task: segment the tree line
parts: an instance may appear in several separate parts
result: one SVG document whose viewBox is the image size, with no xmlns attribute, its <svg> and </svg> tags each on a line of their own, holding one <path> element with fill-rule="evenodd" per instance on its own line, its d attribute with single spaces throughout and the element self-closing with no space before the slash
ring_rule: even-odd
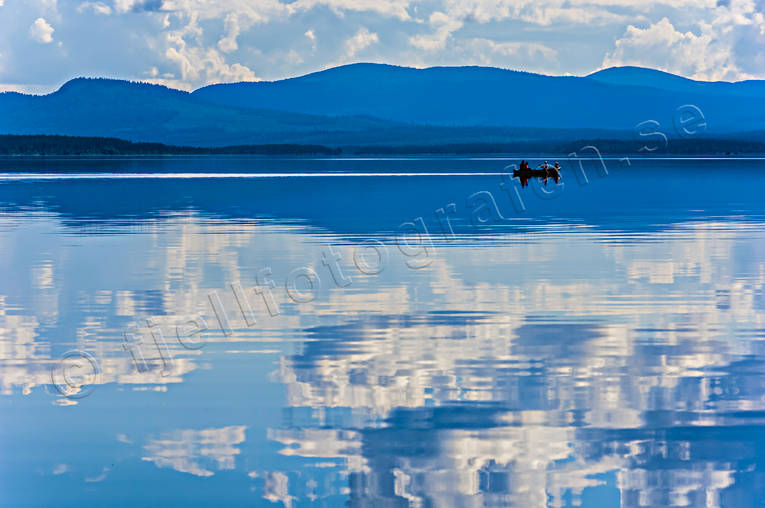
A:
<svg viewBox="0 0 765 508">
<path fill-rule="evenodd" d="M 640 151 L 641 146 L 637 141 L 621 139 L 583 139 L 571 141 L 553 141 L 547 140 L 498 143 L 453 143 L 437 145 L 377 145 L 330 147 L 322 145 L 290 144 L 241 145 L 218 147 L 198 147 L 166 145 L 161 143 L 135 142 L 115 138 L 99 137 L 82 137 L 51 135 L 0 135 L 0 155 L 59 156 L 78 156 L 101 155 L 113 156 L 128 155 L 207 155 L 222 154 L 283 155 L 317 155 L 321 156 L 354 155 L 423 155 L 427 154 L 444 155 L 475 154 L 559 154 L 564 155 L 581 150 L 584 146 L 595 146 L 602 154 L 637 155 L 718 155 L 765 154 L 765 142 L 755 139 L 717 139 L 711 138 L 671 139 L 667 146 L 654 152 Z"/>
</svg>

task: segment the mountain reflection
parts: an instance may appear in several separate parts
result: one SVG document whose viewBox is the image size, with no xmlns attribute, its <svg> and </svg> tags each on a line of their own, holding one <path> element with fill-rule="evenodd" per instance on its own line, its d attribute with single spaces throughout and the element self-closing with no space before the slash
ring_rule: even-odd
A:
<svg viewBox="0 0 765 508">
<path fill-rule="evenodd" d="M 82 426 L 88 451 L 64 446 L 50 465 L 30 464 L 12 447 L 21 472 L 42 470 L 86 477 L 109 471 L 93 488 L 114 489 L 125 481 L 180 482 L 199 505 L 232 502 L 369 506 L 750 506 L 765 498 L 765 259 L 765 230 L 759 202 L 743 202 L 740 215 L 651 220 L 659 211 L 626 219 L 583 213 L 575 222 L 561 215 L 471 229 L 464 219 L 454 239 L 433 242 L 424 267 L 411 269 L 392 232 L 402 220 L 413 220 L 414 203 L 375 212 L 371 226 L 336 210 L 267 218 L 242 205 L 238 216 L 180 207 L 158 214 L 114 214 L 107 218 L 75 213 L 56 196 L 32 211 L 26 195 L 0 217 L 0 411 L 32 407 L 36 419 L 65 422 L 29 445 L 34 457 L 55 438 L 67 440 Z M 93 392 L 84 399 L 56 392 L 52 376 L 67 350 L 91 354 L 100 367 Z M 389 258 L 379 274 L 362 273 L 352 259 L 367 239 L 387 246 Z M 320 277 L 310 301 L 296 302 L 284 288 L 290 272 L 308 266 Z M 342 287 L 323 263 L 330 245 L 350 283 Z M 3 445 L 28 428 L 21 416 L 6 416 Z M 191 348 L 176 337 L 202 317 L 207 327 Z M 266 305 L 260 272 L 270 268 L 276 314 Z M 447 203 L 458 186 L 449 185 L 430 201 Z M 240 283 L 250 307 L 244 313 L 233 284 Z M 224 326 L 212 295 L 219 297 L 231 329 Z M 295 193 L 302 197 L 318 190 L 304 181 Z M 198 189 L 180 186 L 173 192 L 197 196 Z M 410 192 L 426 196 L 429 189 L 413 185 Z M 141 346 L 141 362 L 129 347 Z"/>
</svg>

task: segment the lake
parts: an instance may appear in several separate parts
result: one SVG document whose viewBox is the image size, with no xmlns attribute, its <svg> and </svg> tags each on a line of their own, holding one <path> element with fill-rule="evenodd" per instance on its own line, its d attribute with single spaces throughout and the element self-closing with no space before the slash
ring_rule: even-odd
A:
<svg viewBox="0 0 765 508">
<path fill-rule="evenodd" d="M 522 507 L 761 506 L 765 497 L 765 159 L 660 159 L 563 161 L 562 184 L 534 182 L 524 189 L 502 172 L 513 161 L 496 158 L 307 159 L 303 158 L 179 157 L 171 158 L 0 158 L 0 506 L 269 506 L 518 506 Z"/>
</svg>

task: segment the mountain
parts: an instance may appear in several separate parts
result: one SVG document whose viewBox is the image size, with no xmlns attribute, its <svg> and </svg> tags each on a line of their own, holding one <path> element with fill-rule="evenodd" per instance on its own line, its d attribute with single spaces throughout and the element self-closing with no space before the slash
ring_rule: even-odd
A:
<svg viewBox="0 0 765 508">
<path fill-rule="evenodd" d="M 417 125 L 381 119 L 366 115 L 339 116 L 310 114 L 229 104 L 219 104 L 190 93 L 153 84 L 106 79 L 91 79 L 80 78 L 69 81 L 52 94 L 40 96 L 0 92 L 0 134 L 45 135 L 59 135 L 93 137 L 112 137 L 137 142 L 156 142 L 175 145 L 200 146 L 254 145 L 263 144 L 376 145 L 474 143 L 503 143 L 517 140 L 570 138 L 573 133 L 561 129 L 482 126 L 459 127 Z M 591 137 L 626 137 L 630 133 L 612 133 L 600 128 L 576 132 Z"/>
<path fill-rule="evenodd" d="M 106 79 L 73 79 L 51 94 L 39 96 L 0 92 L 0 134 L 46 134 L 111 137 L 132 141 L 194 146 L 214 146 L 294 143 L 328 145 L 441 145 L 459 143 L 503 143 L 532 140 L 630 139 L 634 125 L 645 120 L 659 120 L 662 130 L 672 137 L 672 117 L 679 105 L 694 104 L 704 112 L 711 136 L 730 136 L 742 131 L 765 131 L 764 101 L 765 82 L 711 83 L 694 81 L 653 70 L 630 67 L 608 69 L 583 77 L 555 77 L 487 67 L 442 67 L 419 69 L 377 64 L 353 64 L 281 81 L 211 85 L 190 93 L 150 84 Z"/>
<path fill-rule="evenodd" d="M 392 123 L 370 118 L 328 118 L 302 114 L 222 106 L 201 101 L 186 92 L 151 84 L 103 79 L 87 79 L 79 78 L 68 82 L 55 92 L 45 96 L 35 96 L 12 93 L 0 93 L 0 134 L 62 134 L 76 136 L 91 136 L 114 137 L 135 141 L 148 141 L 205 146 L 278 142 L 288 143 L 309 138 L 316 133 L 335 133 L 339 136 L 390 127 Z"/>
<path fill-rule="evenodd" d="M 208 86 L 195 91 L 193 95 L 213 103 L 240 107 L 265 108 L 317 115 L 367 115 L 393 121 L 441 125 L 521 126 L 536 127 L 621 129 L 631 130 L 638 122 L 654 119 L 670 127 L 677 106 L 693 103 L 704 111 L 712 134 L 765 128 L 765 116 L 761 113 L 765 96 L 765 82 L 721 83 L 698 82 L 656 71 L 626 67 L 608 70 L 583 77 L 568 76 L 560 77 L 484 67 L 443 67 L 417 69 L 376 64 L 353 64 L 294 78 L 271 82 L 254 82 Z"/>
<path fill-rule="evenodd" d="M 752 80 L 736 82 L 716 82 L 696 81 L 658 70 L 630 66 L 626 67 L 614 67 L 601 70 L 587 76 L 589 78 L 605 84 L 628 86 L 640 86 L 675 92 L 709 95 L 749 97 L 762 99 L 765 95 L 765 81 L 757 80 Z"/>
</svg>

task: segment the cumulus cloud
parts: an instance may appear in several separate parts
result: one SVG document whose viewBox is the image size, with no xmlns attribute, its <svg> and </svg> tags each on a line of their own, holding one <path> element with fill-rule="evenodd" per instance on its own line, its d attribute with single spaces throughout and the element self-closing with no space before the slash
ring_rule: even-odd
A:
<svg viewBox="0 0 765 508">
<path fill-rule="evenodd" d="M 410 15 L 408 9 L 412 2 L 409 0 L 296 0 L 292 5 L 295 10 L 306 11 L 318 6 L 326 6 L 342 16 L 346 11 L 367 12 L 371 12 L 379 14 L 383 16 L 396 18 L 402 21 L 406 21 L 410 19 Z"/>
<path fill-rule="evenodd" d="M 314 53 L 317 51 L 317 37 L 312 29 L 307 30 L 304 34 L 311 42 L 311 48 Z"/>
<path fill-rule="evenodd" d="M 552 74 L 587 74 L 601 67 L 626 64 L 648 66 L 703 79 L 739 79 L 765 76 L 765 0 L 433 0 L 425 3 L 415 0 L 158 0 L 79 0 L 72 2 L 37 0 L 14 4 L 14 15 L 0 16 L 0 48 L 4 49 L 0 82 L 49 83 L 54 88 L 71 75 L 87 72 L 164 80 L 165 84 L 190 89 L 215 81 L 274 79 L 302 74 L 371 54 L 376 61 L 416 66 L 477 64 L 503 66 Z M 61 39 L 66 34 L 67 59 L 50 52 L 48 65 L 27 66 L 28 59 L 46 57 L 36 43 L 47 44 Z M 110 15 L 109 23 L 88 23 L 89 15 Z M 19 38 L 17 28 L 37 18 L 27 35 Z"/>
<path fill-rule="evenodd" d="M 88 11 L 91 11 L 96 14 L 105 15 L 111 15 L 112 11 L 111 7 L 103 2 L 98 1 L 96 2 L 85 2 L 79 5 L 77 9 L 80 13 Z"/>
<path fill-rule="evenodd" d="M 433 51 L 443 49 L 446 45 L 447 40 L 453 32 L 457 31 L 463 26 L 463 22 L 459 20 L 451 18 L 446 14 L 442 12 L 434 12 L 429 19 L 429 23 L 434 29 L 433 33 L 426 35 L 419 35 L 410 37 L 409 42 L 416 47 L 428 51 Z"/>
<path fill-rule="evenodd" d="M 360 52 L 370 46 L 379 42 L 379 38 L 377 33 L 372 33 L 366 28 L 360 28 L 356 34 L 345 42 L 346 53 L 344 54 L 348 58 L 352 58 Z"/>
<path fill-rule="evenodd" d="M 137 6 L 141 4 L 141 0 L 114 0 L 114 7 L 117 12 L 122 13 L 128 12 L 132 10 Z"/>
<path fill-rule="evenodd" d="M 595 24 L 600 25 L 617 22 L 625 22 L 631 20 L 630 16 L 624 14 L 624 7 L 634 7 L 640 3 L 630 0 L 445 0 L 443 11 L 452 19 L 465 21 L 469 20 L 481 23 L 511 19 L 542 26 L 548 26 L 555 23 Z M 641 3 L 662 3 L 649 0 Z"/>
<path fill-rule="evenodd" d="M 250 25 L 269 22 L 275 19 L 285 18 L 296 11 L 295 2 L 291 4 L 282 3 L 278 0 L 260 0 L 256 2 L 249 0 L 230 0 L 223 2 L 216 0 L 163 0 L 161 7 L 162 12 L 174 13 L 176 17 L 188 19 L 192 17 L 200 20 L 211 19 L 224 19 L 234 14 L 242 25 L 246 22 Z M 137 0 L 119 0 L 119 1 L 135 3 Z"/>
<path fill-rule="evenodd" d="M 765 20 L 761 11 L 755 3 L 749 0 L 731 0 L 719 4 L 713 9 L 714 15 L 708 20 L 698 20 L 693 30 L 680 30 L 666 17 L 643 28 L 630 24 L 622 36 L 616 41 L 613 50 L 608 52 L 603 59 L 603 67 L 627 65 L 651 67 L 701 80 L 736 80 L 756 77 L 751 71 L 758 71 L 762 76 L 762 67 L 751 69 L 751 62 L 758 61 L 761 65 L 765 59 L 761 44 L 765 41 Z"/>
<path fill-rule="evenodd" d="M 285 61 L 293 65 L 297 65 L 302 64 L 304 60 L 298 52 L 294 50 L 290 50 L 285 57 Z"/>
<path fill-rule="evenodd" d="M 43 18 L 41 17 L 36 19 L 29 29 L 29 36 L 34 40 L 42 44 L 47 44 L 53 42 L 52 34 L 54 33 L 54 28 Z"/>
<path fill-rule="evenodd" d="M 228 64 L 220 52 L 215 49 L 188 45 L 183 36 L 184 33 L 198 29 L 193 25 L 180 31 L 167 34 L 168 48 L 165 54 L 166 58 L 178 67 L 181 80 L 172 80 L 162 79 L 156 81 L 181 88 L 191 88 L 190 84 L 201 85 L 223 82 L 254 81 L 258 79 L 252 70 L 246 66 L 239 63 Z"/>
<path fill-rule="evenodd" d="M 241 29 L 239 22 L 238 15 L 235 13 L 229 13 L 226 17 L 224 22 L 225 28 L 225 35 L 218 43 L 219 49 L 225 53 L 229 53 L 238 49 L 237 38 Z"/>
<path fill-rule="evenodd" d="M 472 48 L 477 54 L 486 56 L 487 65 L 491 60 L 491 54 L 495 54 L 512 57 L 520 57 L 544 59 L 553 59 L 557 57 L 558 52 L 554 49 L 541 43 L 520 41 L 521 42 L 496 42 L 490 39 L 478 38 L 467 40 L 467 42 L 462 46 Z"/>
<path fill-rule="evenodd" d="M 671 72 L 697 77 L 722 78 L 731 71 L 730 53 L 715 44 L 711 26 L 707 24 L 701 26 L 697 35 L 691 31 L 681 32 L 666 17 L 645 28 L 639 28 L 630 24 L 622 37 L 616 41 L 614 50 L 606 55 L 603 62 L 603 66 L 639 65 L 652 67 Z"/>
<path fill-rule="evenodd" d="M 469 23 L 485 24 L 509 20 L 520 21 L 534 26 L 545 27 L 557 24 L 602 25 L 626 22 L 634 18 L 618 12 L 614 12 L 605 7 L 619 6 L 623 0 L 589 0 L 586 5 L 576 6 L 577 0 L 562 1 L 558 0 L 445 0 L 443 4 L 443 9 L 432 13 L 427 20 L 432 32 L 428 34 L 420 34 L 409 37 L 409 43 L 416 48 L 431 52 L 443 50 L 453 34 Z"/>
</svg>

